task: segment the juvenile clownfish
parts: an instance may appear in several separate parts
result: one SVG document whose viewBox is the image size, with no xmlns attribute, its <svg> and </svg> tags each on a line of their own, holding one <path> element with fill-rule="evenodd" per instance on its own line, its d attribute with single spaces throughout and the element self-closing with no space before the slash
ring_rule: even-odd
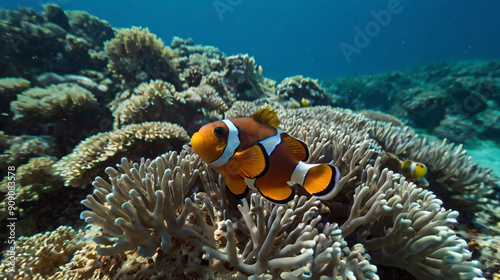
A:
<svg viewBox="0 0 500 280">
<path fill-rule="evenodd" d="M 423 177 L 427 172 L 427 167 L 422 163 L 417 162 L 410 160 L 406 160 L 402 162 L 401 167 L 403 175 L 416 179 Z"/>
<path fill-rule="evenodd" d="M 205 125 L 196 133 L 192 136 L 191 143 L 194 150 L 204 161 L 215 169 L 223 178 L 230 192 L 238 198 L 244 198 L 250 189 L 256 189 L 267 199 L 276 203 L 286 203 L 294 197 L 294 191 L 292 187 L 295 183 L 303 186 L 306 191 L 320 199 L 328 199 L 339 180 L 339 171 L 337 167 L 329 164 L 309 164 L 305 162 L 309 156 L 308 148 L 305 143 L 289 135 L 278 128 L 280 122 L 275 111 L 269 107 L 265 107 L 246 118 L 235 118 L 218 121 Z"/>
<path fill-rule="evenodd" d="M 311 101 L 305 98 L 303 98 L 302 97 L 301 102 L 302 107 L 309 107 L 311 103 Z"/>
</svg>

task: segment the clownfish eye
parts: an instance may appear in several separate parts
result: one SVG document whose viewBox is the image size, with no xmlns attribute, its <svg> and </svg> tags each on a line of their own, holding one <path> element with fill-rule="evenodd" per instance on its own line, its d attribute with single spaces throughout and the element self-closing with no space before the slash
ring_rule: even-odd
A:
<svg viewBox="0 0 500 280">
<path fill-rule="evenodd" d="M 214 127 L 214 132 L 215 136 L 219 137 L 220 138 L 224 136 L 225 135 L 225 131 L 223 127 L 216 127 L 215 129 Z"/>
</svg>

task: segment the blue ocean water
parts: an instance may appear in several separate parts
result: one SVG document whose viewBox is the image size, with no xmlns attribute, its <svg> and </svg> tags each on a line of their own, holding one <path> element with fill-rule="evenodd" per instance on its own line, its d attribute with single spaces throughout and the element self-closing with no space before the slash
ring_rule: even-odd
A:
<svg viewBox="0 0 500 280">
<path fill-rule="evenodd" d="M 497 17 L 500 12 L 500 2 L 495 0 L 473 1 L 469 0 L 417 1 L 406 0 L 312 1 L 284 0 L 275 1 L 249 0 L 174 1 L 90 0 L 85 1 L 69 0 L 44 1 L 40 0 L 2 0 L 0 8 L 16 9 L 19 4 L 41 11 L 44 3 L 55 3 L 65 10 L 83 10 L 108 21 L 115 27 L 129 27 L 133 25 L 147 27 L 168 44 L 173 36 L 194 39 L 195 43 L 216 46 L 227 54 L 247 53 L 255 57 L 257 63 L 263 67 L 265 76 L 278 80 L 288 76 L 301 75 L 317 78 L 325 78 L 358 74 L 372 74 L 416 66 L 438 61 L 449 61 L 469 59 L 500 59 L 500 22 Z"/>
</svg>

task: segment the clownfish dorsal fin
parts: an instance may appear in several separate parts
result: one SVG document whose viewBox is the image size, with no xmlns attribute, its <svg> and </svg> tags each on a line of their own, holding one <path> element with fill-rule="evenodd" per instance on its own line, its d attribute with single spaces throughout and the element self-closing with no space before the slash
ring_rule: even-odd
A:
<svg viewBox="0 0 500 280">
<path fill-rule="evenodd" d="M 281 124 L 277 116 L 277 112 L 275 110 L 268 106 L 268 107 L 262 109 L 256 112 L 251 115 L 251 118 L 258 122 L 263 124 L 267 124 L 276 128 Z"/>
<path fill-rule="evenodd" d="M 232 160 L 234 160 L 234 170 L 237 170 L 240 177 L 254 178 L 260 175 L 265 172 L 268 166 L 269 162 L 268 156 L 265 153 L 261 145 L 254 145 L 243 151 L 237 152 L 233 155 Z"/>
<path fill-rule="evenodd" d="M 302 161 L 306 161 L 309 157 L 309 153 L 307 145 L 303 142 L 302 141 L 291 136 L 286 133 L 282 133 L 281 136 L 283 141 L 289 146 L 292 151 L 292 152 L 296 159 Z"/>
</svg>

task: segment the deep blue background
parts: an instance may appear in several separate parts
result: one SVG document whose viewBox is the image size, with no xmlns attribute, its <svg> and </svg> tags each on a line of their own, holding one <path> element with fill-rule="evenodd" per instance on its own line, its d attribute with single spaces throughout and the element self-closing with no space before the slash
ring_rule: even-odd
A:
<svg viewBox="0 0 500 280">
<path fill-rule="evenodd" d="M 146 26 L 169 44 L 173 36 L 193 38 L 196 43 L 216 46 L 227 54 L 248 53 L 255 58 L 257 63 L 263 66 L 265 76 L 276 79 L 299 74 L 316 78 L 377 73 L 420 65 L 435 61 L 447 61 L 463 59 L 500 59 L 500 0 L 471 1 L 449 0 L 434 1 L 400 0 L 401 12 L 392 16 L 389 24 L 380 31 L 360 53 L 351 55 L 352 62 L 348 63 L 338 46 L 342 42 L 354 45 L 355 27 L 363 29 L 373 18 L 369 11 L 387 10 L 388 0 L 322 0 L 315 1 L 281 0 L 277 1 L 247 0 L 136 1 L 128 0 L 62 0 L 56 1 L 0 0 L 0 7 L 16 9 L 19 4 L 41 10 L 44 3 L 52 2 L 58 4 L 65 10 L 84 10 L 110 22 L 115 27 Z M 223 13 L 217 12 L 216 5 L 226 5 L 229 10 Z"/>
</svg>

